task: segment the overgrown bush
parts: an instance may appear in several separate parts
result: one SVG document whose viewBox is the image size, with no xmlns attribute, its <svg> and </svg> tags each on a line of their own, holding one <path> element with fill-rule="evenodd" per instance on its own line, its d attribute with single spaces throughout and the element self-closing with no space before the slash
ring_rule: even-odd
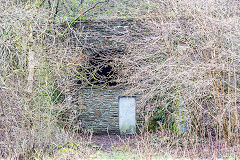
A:
<svg viewBox="0 0 240 160">
<path fill-rule="evenodd" d="M 76 139 L 74 134 L 63 129 L 65 124 L 70 126 L 76 122 L 76 118 L 71 115 L 62 124 L 66 111 L 71 110 L 75 92 L 75 82 L 79 73 L 83 79 L 88 80 L 83 73 L 79 72 L 79 68 L 86 66 L 79 64 L 79 56 L 84 50 L 80 47 L 73 47 L 69 44 L 67 35 L 74 36 L 78 34 L 72 27 L 77 19 L 79 22 L 89 19 L 138 17 L 140 19 L 144 15 L 143 21 L 148 29 L 148 33 L 141 33 L 145 36 L 139 36 L 134 43 L 129 44 L 128 53 L 114 57 L 111 62 L 119 73 L 117 87 L 128 88 L 127 93 L 132 94 L 142 94 L 142 106 L 148 114 L 147 121 L 152 117 L 157 122 L 156 126 L 161 129 L 169 129 L 176 133 L 180 131 L 179 124 L 188 120 L 190 134 L 203 137 L 213 135 L 219 139 L 223 138 L 229 145 L 238 143 L 239 133 L 239 85 L 238 81 L 239 75 L 239 4 L 237 0 L 195 1 L 186 0 L 178 1 L 171 0 L 157 1 L 105 1 L 85 0 L 81 1 L 69 0 L 16 0 L 12 1 L 4 0 L 0 2 L 0 110 L 0 138 L 1 142 L 0 151 L 1 157 L 20 158 L 43 158 L 45 154 L 52 157 L 63 146 L 81 151 L 77 158 L 86 158 L 91 151 L 83 139 Z M 122 37 L 119 41 L 123 41 L 129 37 Z M 184 114 L 187 119 L 183 119 Z"/>
<path fill-rule="evenodd" d="M 62 10 L 63 6 L 63 1 L 47 1 L 43 3 L 45 1 L 0 1 L 0 8 L 1 13 L 0 22 L 0 95 L 1 119 L 0 123 L 1 145 L 0 149 L 1 157 L 20 158 L 41 158 L 46 154 L 53 156 L 58 149 L 56 146 L 60 146 L 72 141 L 75 143 L 81 142 L 79 150 L 86 150 L 84 154 L 91 151 L 88 146 L 89 143 L 82 143 L 83 139 L 76 139 L 74 135 L 61 127 L 59 117 L 63 111 L 71 107 L 70 102 L 65 95 L 70 92 L 69 88 L 71 84 L 71 78 L 73 73 L 71 64 L 73 60 L 72 55 L 68 55 L 63 52 L 56 52 L 56 44 L 62 41 L 53 41 L 62 36 L 58 31 L 63 21 L 65 12 Z M 88 155 L 80 155 L 81 158 Z"/>
<path fill-rule="evenodd" d="M 227 1 L 223 0 L 213 1 L 192 1 L 188 0 L 180 1 L 165 0 L 160 2 L 151 1 L 157 6 L 154 13 L 150 14 L 145 25 L 150 28 L 151 32 L 147 37 L 140 39 L 129 48 L 130 53 L 116 60 L 121 68 L 122 74 L 121 81 L 129 88 L 127 92 L 131 94 L 142 94 L 142 105 L 146 107 L 146 111 L 151 112 L 154 110 L 159 109 L 157 113 L 153 114 L 153 119 L 159 112 L 164 115 L 165 112 L 161 112 L 163 106 L 168 106 L 169 101 L 178 101 L 182 104 L 181 111 L 181 115 L 187 117 L 190 127 L 189 132 L 196 134 L 203 137 L 210 135 L 214 135 L 218 138 L 223 138 L 229 144 L 238 143 L 239 133 L 239 88 L 238 84 L 239 72 L 239 5 L 238 1 Z M 179 119 L 179 114 L 168 112 L 177 119 Z"/>
</svg>

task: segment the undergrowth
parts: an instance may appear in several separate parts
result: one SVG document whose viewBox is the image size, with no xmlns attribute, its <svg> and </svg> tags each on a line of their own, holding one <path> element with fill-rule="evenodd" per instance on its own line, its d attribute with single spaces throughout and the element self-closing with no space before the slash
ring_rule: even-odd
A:
<svg viewBox="0 0 240 160">
<path fill-rule="evenodd" d="M 113 65 L 118 73 L 116 87 L 123 87 L 127 89 L 125 94 L 141 94 L 141 109 L 145 111 L 146 133 L 123 139 L 121 147 L 116 147 L 113 151 L 117 153 L 131 153 L 133 158 L 146 159 L 158 159 L 159 155 L 166 156 L 166 152 L 175 157 L 184 157 L 192 159 L 203 158 L 237 157 L 239 153 L 239 60 L 239 42 L 240 34 L 239 17 L 240 5 L 237 0 L 229 1 L 225 0 L 207 1 L 199 0 L 193 1 L 189 0 L 173 1 L 175 0 L 151 1 L 104 1 L 22 0 L 7 1 L 3 0 L 0 4 L 0 134 L 0 154 L 1 158 L 18 159 L 88 159 L 97 152 L 91 141 L 92 133 L 82 129 L 73 110 L 73 103 L 77 97 L 77 89 L 92 84 L 86 75 L 94 76 L 104 66 Z M 122 18 L 135 17 L 142 22 L 146 30 L 141 36 L 137 30 L 130 34 L 135 35 L 134 41 L 130 41 L 128 35 L 117 39 L 111 38 L 119 42 L 128 41 L 126 53 L 102 57 L 104 61 L 92 71 L 88 70 L 90 64 L 88 55 L 83 47 L 71 46 L 71 36 L 77 37 L 83 33 L 74 28 L 75 20 L 79 23 L 88 19 L 115 18 Z M 76 86 L 76 81 L 80 80 L 85 83 Z M 80 67 L 88 73 L 81 72 Z M 151 129 L 155 132 L 147 132 Z"/>
</svg>

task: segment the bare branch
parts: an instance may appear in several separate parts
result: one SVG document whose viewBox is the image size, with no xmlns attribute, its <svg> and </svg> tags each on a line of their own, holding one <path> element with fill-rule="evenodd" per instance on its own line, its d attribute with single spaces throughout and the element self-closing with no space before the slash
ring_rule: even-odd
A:
<svg viewBox="0 0 240 160">
<path fill-rule="evenodd" d="M 55 18 L 58 12 L 59 5 L 59 1 L 61 0 L 58 0 L 57 3 L 55 10 L 54 17 Z"/>
</svg>

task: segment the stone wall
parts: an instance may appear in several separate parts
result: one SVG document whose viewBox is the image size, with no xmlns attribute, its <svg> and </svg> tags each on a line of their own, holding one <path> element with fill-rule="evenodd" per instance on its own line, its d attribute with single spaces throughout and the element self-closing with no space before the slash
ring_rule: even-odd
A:
<svg viewBox="0 0 240 160">
<path fill-rule="evenodd" d="M 66 33 L 65 37 L 69 37 L 67 39 L 68 46 L 84 48 L 91 54 L 102 52 L 106 52 L 110 53 L 115 52 L 121 53 L 126 51 L 129 43 L 134 41 L 139 38 L 141 39 L 146 38 L 146 33 L 150 31 L 147 28 L 144 24 L 145 20 L 139 19 L 135 19 L 132 18 L 128 19 L 118 19 L 106 20 L 104 19 L 91 21 L 93 20 L 82 21 L 76 22 L 71 26 L 71 30 L 67 33 Z M 62 27 L 66 28 L 67 26 Z"/>
<path fill-rule="evenodd" d="M 95 88 L 86 88 L 79 91 L 78 104 L 76 108 L 77 114 L 78 123 L 82 128 L 87 129 L 91 129 L 95 132 L 93 133 L 102 134 L 108 133 L 113 134 L 118 134 L 119 132 L 119 120 L 118 115 L 119 117 L 118 99 L 121 94 L 122 91 L 118 90 L 114 90 Z M 137 130 L 137 132 L 140 126 L 141 128 L 143 121 L 143 117 L 141 114 L 140 110 L 137 106 L 136 108 L 136 112 Z"/>
<path fill-rule="evenodd" d="M 81 54 L 83 58 L 81 60 L 83 63 L 93 57 L 97 54 L 120 54 L 128 52 L 128 44 L 140 38 L 142 39 L 146 38 L 146 34 L 148 30 L 144 25 L 144 20 L 129 18 L 131 19 L 93 20 L 83 21 L 74 23 L 69 30 L 65 35 L 64 43 L 66 43 L 70 50 L 65 53 L 72 53 Z M 109 132 L 110 133 L 119 133 L 119 122 L 118 115 L 119 117 L 118 106 L 118 99 L 122 92 L 116 89 L 112 90 L 96 88 L 86 88 L 79 91 L 79 93 L 73 97 L 77 96 L 77 103 L 71 105 L 76 106 L 75 111 L 77 114 L 77 124 L 86 129 L 93 129 L 94 132 L 100 134 Z M 141 111 L 138 107 L 136 110 L 137 132 L 140 126 L 141 128 L 143 121 L 143 117 L 140 115 Z M 63 30 L 68 26 L 63 26 Z"/>
</svg>

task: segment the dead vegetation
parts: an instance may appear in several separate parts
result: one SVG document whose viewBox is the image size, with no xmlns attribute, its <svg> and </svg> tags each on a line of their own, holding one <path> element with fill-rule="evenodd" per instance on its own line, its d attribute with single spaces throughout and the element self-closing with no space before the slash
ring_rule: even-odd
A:
<svg viewBox="0 0 240 160">
<path fill-rule="evenodd" d="M 151 112 L 155 108 L 176 108 L 172 113 L 178 123 L 190 123 L 188 126 L 192 133 L 204 137 L 209 135 L 215 135 L 219 140 L 223 138 L 229 145 L 238 144 L 239 130 L 239 88 L 238 84 L 239 70 L 239 16 L 239 3 L 236 1 L 210 1 L 206 2 L 200 1 L 183 1 L 179 2 L 167 1 L 166 3 L 168 7 L 160 7 L 158 17 L 151 16 L 145 24 L 151 28 L 151 36 L 148 36 L 131 45 L 131 53 L 117 60 L 116 63 L 120 64 L 123 77 L 121 77 L 122 82 L 125 82 L 129 89 L 128 93 L 136 93 L 144 95 L 142 101 L 144 106 L 147 106 L 147 110 Z M 175 128 L 176 132 L 179 129 Z"/>
<path fill-rule="evenodd" d="M 128 52 L 124 54 L 106 55 L 99 57 L 100 64 L 93 63 L 95 70 L 89 68 L 90 61 L 84 47 L 72 47 L 69 42 L 70 37 L 64 37 L 68 32 L 74 36 L 82 33 L 77 33 L 72 26 L 76 20 L 81 20 L 94 17 L 95 13 L 101 18 L 101 13 L 114 9 L 118 1 L 107 3 L 84 2 L 85 6 L 80 4 L 80 2 L 72 3 L 59 0 L 51 1 L 9 1 L 5 0 L 0 2 L 0 109 L 0 155 L 4 158 L 19 158 L 46 159 L 54 155 L 59 159 L 63 158 L 86 159 L 96 153 L 91 141 L 91 133 L 85 132 L 80 139 L 72 129 L 79 132 L 79 128 L 65 127 L 74 124 L 76 117 L 72 116 L 64 123 L 60 123 L 63 119 L 62 113 L 71 108 L 71 103 L 74 99 L 74 90 L 77 85 L 76 81 L 81 80 L 79 87 L 94 84 L 106 85 L 105 81 L 113 80 L 116 87 L 125 87 L 128 94 L 142 94 L 142 107 L 147 111 L 146 122 L 150 122 L 157 110 L 165 109 L 166 114 L 173 119 L 166 121 L 162 121 L 163 114 L 158 114 L 157 129 L 173 131 L 170 133 L 146 133 L 122 142 L 123 146 L 121 152 L 132 153 L 141 159 L 152 159 L 156 156 L 168 152 L 177 157 L 204 158 L 237 157 L 239 141 L 239 57 L 239 17 L 240 5 L 238 1 L 219 0 L 215 1 L 190 0 L 176 1 L 171 0 L 157 1 L 146 1 L 146 3 L 122 2 L 121 5 L 124 9 L 115 8 L 117 14 L 112 13 L 112 17 L 125 16 L 124 18 L 144 14 L 143 23 L 148 28 L 148 32 L 128 45 Z M 101 76 L 97 75 L 99 70 L 109 65 L 114 66 L 115 75 L 102 81 Z M 180 134 L 179 125 L 186 124 L 188 134 L 184 135 Z M 133 11 L 126 9 L 129 4 L 132 8 L 143 7 L 138 11 Z M 119 42 L 125 41 L 129 37 L 122 37 L 122 39 L 114 39 Z M 109 12 L 110 16 L 103 14 L 102 18 L 111 17 Z M 208 155 L 200 155 L 209 150 Z M 115 151 L 119 151 L 119 147 Z"/>
</svg>

